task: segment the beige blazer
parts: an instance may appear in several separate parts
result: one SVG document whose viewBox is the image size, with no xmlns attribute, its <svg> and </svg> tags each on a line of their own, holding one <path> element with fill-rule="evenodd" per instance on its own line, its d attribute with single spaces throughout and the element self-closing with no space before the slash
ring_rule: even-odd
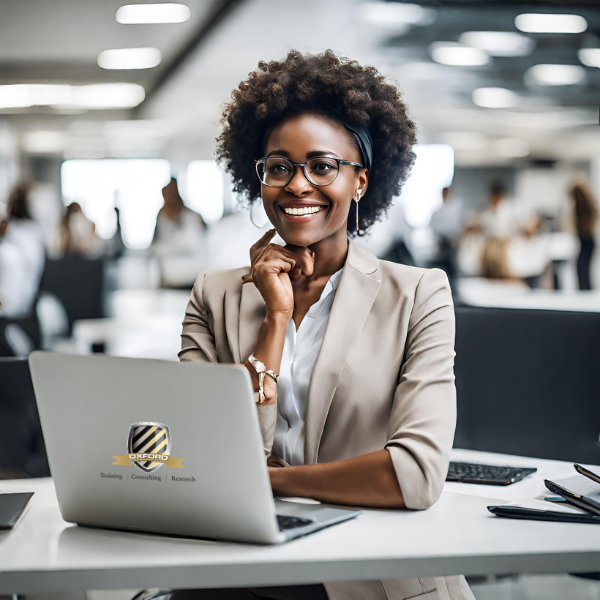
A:
<svg viewBox="0 0 600 600">
<path fill-rule="evenodd" d="M 415 268 L 379 260 L 350 239 L 347 258 L 333 304 L 320 352 L 316 361 L 309 386 L 305 430 L 305 463 L 328 462 L 356 456 L 386 448 L 390 453 L 406 506 L 411 509 L 426 509 L 438 499 L 446 476 L 455 428 L 456 404 L 453 368 L 454 356 L 454 312 L 448 280 L 442 271 Z M 244 363 L 253 350 L 266 313 L 263 298 L 253 284 L 242 285 L 241 278 L 250 271 L 246 268 L 225 271 L 201 273 L 194 286 L 183 324 L 180 360 L 220 363 Z M 330 600 L 415 598 L 425 593 L 427 599 L 465 600 L 474 598 L 462 576 L 325 584 Z M 257 405 L 266 453 L 270 458 L 277 416 L 277 405 Z"/>
</svg>

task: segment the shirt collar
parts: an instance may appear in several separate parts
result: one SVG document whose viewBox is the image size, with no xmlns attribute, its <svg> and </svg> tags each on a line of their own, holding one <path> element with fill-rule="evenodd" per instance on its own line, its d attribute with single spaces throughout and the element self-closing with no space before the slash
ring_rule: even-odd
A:
<svg viewBox="0 0 600 600">
<path fill-rule="evenodd" d="M 343 271 L 343 269 L 340 269 L 329 278 L 318 301 L 310 307 L 307 316 L 314 318 L 318 317 L 321 313 L 325 300 L 329 295 L 331 293 L 336 291 Z"/>
</svg>

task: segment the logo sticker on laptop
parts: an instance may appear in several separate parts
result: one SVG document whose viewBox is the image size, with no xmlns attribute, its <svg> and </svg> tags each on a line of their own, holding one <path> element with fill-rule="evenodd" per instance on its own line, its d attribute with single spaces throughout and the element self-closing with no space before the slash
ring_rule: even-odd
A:
<svg viewBox="0 0 600 600">
<path fill-rule="evenodd" d="M 170 457 L 171 445 L 171 439 L 169 429 L 166 425 L 150 422 L 140 422 L 131 425 L 128 438 L 128 456 L 113 456 L 116 460 L 112 465 L 134 465 L 146 473 L 152 473 L 164 465 L 168 467 L 185 468 L 181 463 L 185 459 Z"/>
</svg>

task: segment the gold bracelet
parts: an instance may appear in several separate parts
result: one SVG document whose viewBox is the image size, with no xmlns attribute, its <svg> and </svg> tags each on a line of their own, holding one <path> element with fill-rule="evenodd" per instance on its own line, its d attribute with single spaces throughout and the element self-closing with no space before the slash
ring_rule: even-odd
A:
<svg viewBox="0 0 600 600">
<path fill-rule="evenodd" d="M 269 375 L 277 384 L 279 376 L 273 371 L 267 369 L 266 365 L 257 359 L 251 354 L 248 359 L 248 360 L 253 367 L 256 372 L 258 376 L 259 387 L 258 388 L 259 399 L 258 403 L 264 403 L 265 399 L 264 388 L 264 381 L 265 375 Z"/>
</svg>

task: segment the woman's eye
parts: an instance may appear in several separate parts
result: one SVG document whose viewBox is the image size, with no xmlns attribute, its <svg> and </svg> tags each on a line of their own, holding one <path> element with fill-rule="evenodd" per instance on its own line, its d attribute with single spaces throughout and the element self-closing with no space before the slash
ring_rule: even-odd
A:
<svg viewBox="0 0 600 600">
<path fill-rule="evenodd" d="M 289 167 L 282 163 L 278 163 L 280 164 L 271 165 L 269 168 L 270 171 L 276 173 L 282 173 L 289 172 Z"/>
<path fill-rule="evenodd" d="M 313 164 L 313 170 L 316 171 L 326 171 L 331 170 L 337 168 L 333 164 L 326 162 L 321 162 Z"/>
</svg>

